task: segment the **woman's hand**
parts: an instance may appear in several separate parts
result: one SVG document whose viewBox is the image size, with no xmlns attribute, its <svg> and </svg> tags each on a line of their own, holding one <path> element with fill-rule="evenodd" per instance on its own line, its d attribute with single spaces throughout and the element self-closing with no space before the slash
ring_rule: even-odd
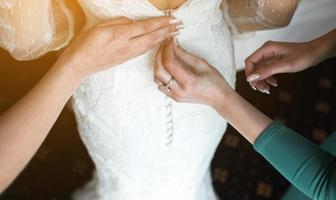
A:
<svg viewBox="0 0 336 200">
<path fill-rule="evenodd" d="M 206 104 L 214 107 L 215 109 L 219 107 L 223 98 L 223 94 L 227 91 L 233 90 L 231 88 L 218 70 L 211 66 L 208 62 L 203 59 L 189 53 L 183 49 L 177 46 L 174 40 L 170 40 L 163 44 L 157 54 L 157 60 L 155 68 L 155 81 L 158 85 L 160 90 L 170 97 L 179 102 L 197 103 Z"/>
<path fill-rule="evenodd" d="M 108 68 L 109 67 L 120 64 L 144 53 L 161 43 L 163 41 L 177 34 L 176 26 L 180 25 L 180 21 L 171 17 L 161 17 L 138 21 L 134 21 L 125 17 L 122 17 L 98 24 L 76 38 L 70 46 L 62 55 L 58 61 L 70 62 L 75 70 L 75 73 L 85 78 L 90 75 Z"/>
<path fill-rule="evenodd" d="M 335 31 L 333 31 L 322 37 L 309 42 L 299 43 L 273 42 L 271 41 L 267 42 L 260 48 L 245 60 L 246 67 L 245 71 L 248 81 L 253 89 L 269 94 L 270 92 L 270 85 L 275 86 L 279 86 L 274 76 L 275 74 L 284 73 L 293 73 L 305 70 L 306 69 L 317 64 L 330 56 L 335 47 L 336 36 Z"/>
<path fill-rule="evenodd" d="M 235 92 L 226 81 L 220 73 L 216 69 L 203 59 L 189 53 L 179 47 L 175 46 L 171 40 L 163 45 L 157 55 L 157 61 L 155 71 L 155 82 L 159 85 L 159 89 L 168 96 L 179 102 L 197 103 L 206 104 L 212 107 L 235 128 L 250 142 L 254 144 L 260 133 L 273 121 L 261 113 Z"/>
<path fill-rule="evenodd" d="M 68 49 L 64 52 L 54 65 L 31 91 L 24 97 L 8 110 L 0 115 L 0 172 L 0 193 L 9 185 L 29 161 L 43 141 L 58 117 L 64 106 L 72 94 L 86 77 L 92 74 L 129 60 L 145 52 L 176 34 L 176 26 L 180 23 L 176 19 L 168 17 L 161 17 L 135 22 L 126 18 L 120 18 L 99 24 L 75 39 Z"/>
</svg>

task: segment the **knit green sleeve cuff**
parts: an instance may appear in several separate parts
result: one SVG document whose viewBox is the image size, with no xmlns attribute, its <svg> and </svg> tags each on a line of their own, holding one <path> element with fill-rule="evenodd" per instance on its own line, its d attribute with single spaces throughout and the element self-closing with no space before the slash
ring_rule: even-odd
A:
<svg viewBox="0 0 336 200">
<path fill-rule="evenodd" d="M 275 121 L 267 127 L 261 134 L 257 139 L 254 145 L 254 149 L 258 151 L 261 149 L 263 149 L 264 146 L 272 140 L 272 137 L 284 127 L 286 126 L 282 123 L 278 121 Z"/>
</svg>

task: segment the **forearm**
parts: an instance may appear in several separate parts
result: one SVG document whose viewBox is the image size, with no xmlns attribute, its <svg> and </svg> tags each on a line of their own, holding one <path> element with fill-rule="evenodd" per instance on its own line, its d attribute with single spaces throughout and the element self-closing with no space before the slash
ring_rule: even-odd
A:
<svg viewBox="0 0 336 200">
<path fill-rule="evenodd" d="M 278 123 L 272 123 L 272 120 L 263 114 L 250 104 L 231 88 L 225 88 L 220 99 L 222 103 L 215 106 L 218 112 L 243 136 L 252 144 L 256 150 L 296 187 L 298 188 L 308 196 L 315 199 L 333 199 L 336 195 L 334 186 L 336 182 L 336 162 L 335 157 L 324 151 L 308 140 L 284 126 Z"/>
<path fill-rule="evenodd" d="M 225 88 L 220 98 L 221 103 L 216 106 L 217 111 L 239 132 L 251 143 L 254 144 L 257 138 L 259 137 L 263 130 L 272 123 L 271 119 L 262 113 L 249 103 L 231 88 Z"/>
<path fill-rule="evenodd" d="M 312 41 L 311 42 L 315 45 L 315 49 L 318 50 L 315 52 L 317 59 L 315 64 L 317 64 L 325 60 L 336 56 L 336 28 L 325 35 Z"/>
<path fill-rule="evenodd" d="M 35 87 L 11 108 L 0 116 L 0 171 L 2 172 L 0 175 L 0 191 L 4 190 L 8 185 L 13 180 L 29 161 L 42 143 L 55 122 L 72 93 L 81 82 L 80 77 L 75 74 L 71 65 L 59 60 Z"/>
<path fill-rule="evenodd" d="M 297 188 L 309 197 L 313 199 L 323 200 L 326 199 L 335 199 L 336 192 L 335 188 L 336 180 L 336 160 L 333 156 L 299 134 L 288 128 L 281 123 L 275 122 L 266 128 L 257 140 L 254 146 L 255 150 L 257 151 L 268 161 L 289 181 Z"/>
<path fill-rule="evenodd" d="M 243 136 L 251 143 L 253 144 L 255 149 L 283 175 L 288 180 L 308 196 L 315 199 L 334 199 L 336 194 L 335 190 L 336 176 L 336 162 L 335 157 L 324 151 L 311 142 L 293 131 L 278 123 L 272 123 L 272 120 L 260 112 L 230 88 L 225 90 L 221 99 L 221 106 L 216 107 L 219 113 Z"/>
</svg>

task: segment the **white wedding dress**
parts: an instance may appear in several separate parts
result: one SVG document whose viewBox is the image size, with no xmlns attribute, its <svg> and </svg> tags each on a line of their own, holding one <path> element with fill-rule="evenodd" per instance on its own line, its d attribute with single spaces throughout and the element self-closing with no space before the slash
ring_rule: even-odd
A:
<svg viewBox="0 0 336 200">
<path fill-rule="evenodd" d="M 175 102 L 160 92 L 153 80 L 153 68 L 157 49 L 153 49 L 145 54 L 107 71 L 94 75 L 79 88 L 73 97 L 73 105 L 76 115 L 80 134 L 96 166 L 96 174 L 94 180 L 75 195 L 75 199 L 148 200 L 215 200 L 216 196 L 213 190 L 209 167 L 216 148 L 222 137 L 226 128 L 227 124 L 215 110 L 208 106 L 195 104 L 184 104 Z M 177 9 L 173 14 L 187 26 L 178 37 L 179 45 L 191 52 L 203 57 L 214 66 L 218 68 L 232 86 L 234 86 L 236 71 L 234 67 L 232 41 L 230 32 L 223 18 L 219 0 L 193 0 L 187 2 Z M 107 1 L 89 1 L 80 1 L 90 21 L 85 26 L 90 27 L 100 17 L 108 18 L 123 15 L 133 19 L 139 19 L 165 15 L 162 11 L 157 9 L 147 1 L 141 0 Z"/>
<path fill-rule="evenodd" d="M 73 107 L 75 112 L 80 135 L 96 167 L 93 180 L 73 195 L 75 199 L 90 200 L 213 200 L 217 198 L 212 186 L 209 167 L 216 148 L 226 130 L 227 124 L 214 109 L 205 105 L 178 103 L 172 100 L 159 91 L 153 80 L 153 67 L 157 49 L 153 49 L 145 54 L 114 68 L 91 76 L 73 95 Z M 49 51 L 59 49 L 65 46 L 73 36 L 73 20 L 70 12 L 62 0 L 0 0 L 0 46 L 6 49 L 18 60 L 29 60 L 39 57 Z M 220 9 L 221 0 L 189 0 L 172 13 L 187 26 L 178 37 L 179 44 L 188 51 L 204 58 L 219 70 L 233 88 L 235 84 L 235 60 L 232 40 L 225 11 Z M 84 30 L 103 20 L 124 16 L 134 19 L 141 19 L 165 15 L 147 0 L 79 0 L 87 19 Z M 249 49 L 258 48 L 249 43 Z"/>
</svg>

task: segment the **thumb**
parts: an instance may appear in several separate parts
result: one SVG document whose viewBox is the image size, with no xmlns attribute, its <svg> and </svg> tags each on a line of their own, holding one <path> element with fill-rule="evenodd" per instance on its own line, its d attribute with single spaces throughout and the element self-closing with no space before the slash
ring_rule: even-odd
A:
<svg viewBox="0 0 336 200">
<path fill-rule="evenodd" d="M 270 64 L 262 64 L 265 65 L 260 67 L 260 66 L 255 68 L 255 70 L 251 72 L 247 79 L 248 82 L 252 82 L 262 80 L 264 80 L 276 74 L 286 73 L 289 65 L 285 60 L 279 60 Z"/>
</svg>

